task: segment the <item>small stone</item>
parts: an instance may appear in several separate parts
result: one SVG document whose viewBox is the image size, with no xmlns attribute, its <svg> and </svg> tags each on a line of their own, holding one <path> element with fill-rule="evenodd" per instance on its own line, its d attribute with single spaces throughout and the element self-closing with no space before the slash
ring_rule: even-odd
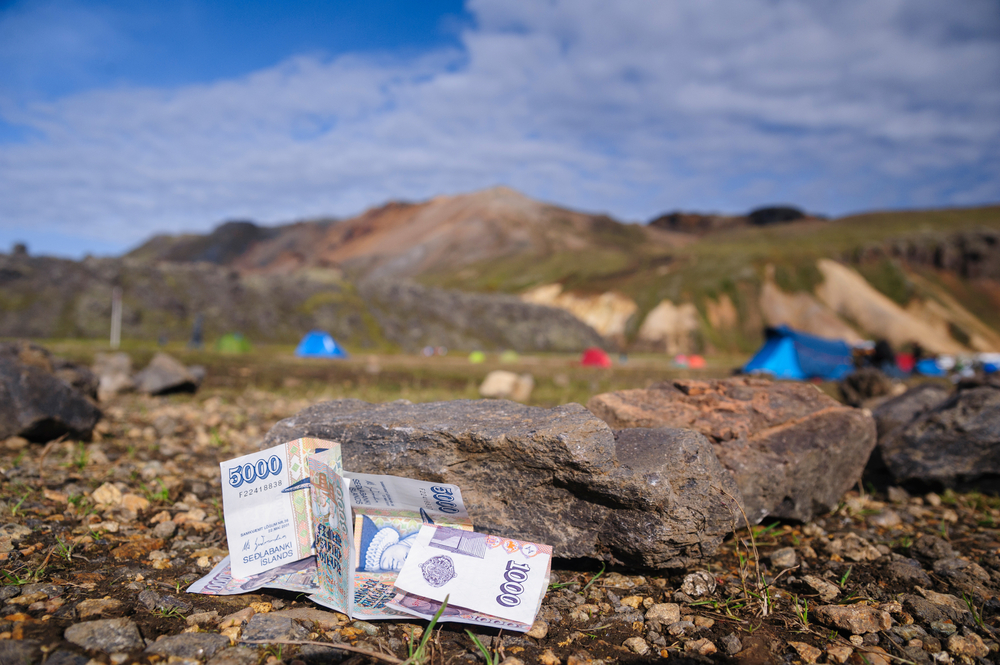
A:
<svg viewBox="0 0 1000 665">
<path fill-rule="evenodd" d="M 150 502 L 144 497 L 131 493 L 122 494 L 121 502 L 121 506 L 136 513 L 147 510 L 150 506 Z"/>
<path fill-rule="evenodd" d="M 894 486 L 890 486 L 887 491 L 888 497 L 890 502 L 900 504 L 904 504 L 909 500 L 910 496 L 906 490 L 900 487 Z"/>
<path fill-rule="evenodd" d="M 862 647 L 864 643 L 863 637 L 860 635 L 849 635 L 849 642 L 856 647 Z"/>
<path fill-rule="evenodd" d="M 624 646 L 633 652 L 639 655 L 646 655 L 650 650 L 649 644 L 641 637 L 633 637 L 626 639 L 623 643 Z"/>
<path fill-rule="evenodd" d="M 828 603 L 834 600 L 840 593 L 839 587 L 819 577 L 812 575 L 806 575 L 801 580 L 820 595 L 821 600 Z"/>
<path fill-rule="evenodd" d="M 716 581 L 714 575 L 707 571 L 696 571 L 685 576 L 681 586 L 681 591 L 692 598 L 697 598 L 713 593 L 716 587 Z"/>
<path fill-rule="evenodd" d="M 870 647 L 852 654 L 851 663 L 855 665 L 891 665 L 891 658 L 884 650 L 879 647 Z"/>
<path fill-rule="evenodd" d="M 793 641 L 788 643 L 799 655 L 805 663 L 811 664 L 816 663 L 822 654 L 821 650 L 807 643 Z"/>
<path fill-rule="evenodd" d="M 950 620 L 946 620 L 942 621 L 935 621 L 930 624 L 930 627 L 933 632 L 944 637 L 951 636 L 957 632 L 957 626 Z"/>
<path fill-rule="evenodd" d="M 219 627 L 224 629 L 235 626 L 240 626 L 248 621 L 254 616 L 255 612 L 250 606 L 241 610 L 226 616 L 220 621 Z"/>
<path fill-rule="evenodd" d="M 847 662 L 853 652 L 852 648 L 845 645 L 831 644 L 826 647 L 827 657 L 832 662 L 842 664 Z"/>
<path fill-rule="evenodd" d="M 942 502 L 940 496 L 937 494 L 932 492 L 925 495 L 924 498 L 925 502 L 933 507 L 940 507 Z"/>
<path fill-rule="evenodd" d="M 176 530 L 176 524 L 170 519 L 160 522 L 153 528 L 151 532 L 154 537 L 164 539 L 173 536 Z"/>
<path fill-rule="evenodd" d="M 244 643 L 248 641 L 264 641 L 273 640 L 280 641 L 308 639 L 309 631 L 296 622 L 289 618 L 272 614 L 255 614 L 247 623 L 242 633 L 241 641 Z"/>
<path fill-rule="evenodd" d="M 700 616 L 696 616 L 694 619 L 694 623 L 696 627 L 703 630 L 707 630 L 713 627 L 715 623 L 715 620 L 708 617 Z"/>
<path fill-rule="evenodd" d="M 257 665 L 259 659 L 257 650 L 244 647 L 230 647 L 218 652 L 208 661 L 208 665 Z"/>
<path fill-rule="evenodd" d="M 989 650 L 980 637 L 974 633 L 970 632 L 966 636 L 953 635 L 948 638 L 947 647 L 948 652 L 955 656 L 968 656 L 974 658 L 984 658 L 989 654 Z"/>
<path fill-rule="evenodd" d="M 834 539 L 826 543 L 827 550 L 832 554 L 854 562 L 872 561 L 879 558 L 883 555 L 870 543 L 856 534 L 852 533 L 848 533 L 842 537 Z"/>
<path fill-rule="evenodd" d="M 299 622 L 308 627 L 314 627 L 325 631 L 333 630 L 345 624 L 347 620 L 346 616 L 342 614 L 309 607 L 287 609 L 271 613 L 275 616 L 286 616 Z"/>
<path fill-rule="evenodd" d="M 773 568 L 781 570 L 784 569 L 793 568 L 797 563 L 797 555 L 793 547 L 785 547 L 775 551 L 770 555 L 769 559 Z"/>
<path fill-rule="evenodd" d="M 673 603 L 661 603 L 652 605 L 645 613 L 645 620 L 649 622 L 655 622 L 664 625 L 669 625 L 680 621 L 680 605 Z"/>
<path fill-rule="evenodd" d="M 825 625 L 848 631 L 855 635 L 884 630 L 888 630 L 892 624 L 891 616 L 887 612 L 863 605 L 850 605 L 846 606 L 834 605 L 826 605 L 816 608 L 815 615 L 818 621 Z"/>
<path fill-rule="evenodd" d="M 26 639 L 11 639 L 0 639 L 0 662 L 4 665 L 19 665 L 31 663 L 40 663 L 42 660 L 42 655 L 40 642 L 36 640 Z"/>
<path fill-rule="evenodd" d="M 868 521 L 871 525 L 887 529 L 903 523 L 899 515 L 895 510 L 887 509 L 868 518 Z"/>
<path fill-rule="evenodd" d="M 730 633 L 723 636 L 720 641 L 721 642 L 722 650 L 725 654 L 732 656 L 740 652 L 743 647 L 741 642 L 737 636 L 733 633 Z"/>
<path fill-rule="evenodd" d="M 560 665 L 560 659 L 553 653 L 551 649 L 546 649 L 539 657 L 539 663 L 542 665 Z"/>
<path fill-rule="evenodd" d="M 91 499 L 98 507 L 115 507 L 121 504 L 123 496 L 121 491 L 113 484 L 109 482 L 106 482 L 92 492 Z"/>
<path fill-rule="evenodd" d="M 524 662 L 514 656 L 507 656 L 499 665 L 524 665 Z"/>
<path fill-rule="evenodd" d="M 182 658 L 198 660 L 204 660 L 211 657 L 216 653 L 229 646 L 229 639 L 222 634 L 200 633 L 183 633 L 175 635 L 169 635 L 158 640 L 146 648 L 145 652 L 173 658 Z"/>
<path fill-rule="evenodd" d="M 620 599 L 620 603 L 621 605 L 629 607 L 633 609 L 638 609 L 641 604 L 642 604 L 643 600 L 643 596 L 628 596 Z"/>
<path fill-rule="evenodd" d="M 126 618 L 117 618 L 92 621 L 75 624 L 67 628 L 64 634 L 66 640 L 86 649 L 91 649 L 108 653 L 128 652 L 145 647 L 144 643 L 136 625 Z"/>
<path fill-rule="evenodd" d="M 937 605 L 950 608 L 961 614 L 962 613 L 968 612 L 968 606 L 965 602 L 950 594 L 939 593 L 917 586 L 916 591 L 929 601 Z"/>
<path fill-rule="evenodd" d="M 76 611 L 79 619 L 87 619 L 96 616 L 100 616 L 106 613 L 112 612 L 121 608 L 122 604 L 119 600 L 108 598 L 102 599 L 90 599 L 82 601 L 76 605 Z"/>
<path fill-rule="evenodd" d="M 667 626 L 667 630 L 670 635 L 677 637 L 693 634 L 697 630 L 693 622 L 687 621 L 679 621 Z"/>
<path fill-rule="evenodd" d="M 157 538 L 155 539 L 140 539 L 127 542 L 112 550 L 111 554 L 118 560 L 135 560 L 146 556 L 149 552 L 164 548 L 164 540 Z"/>
<path fill-rule="evenodd" d="M 893 634 L 907 641 L 926 637 L 927 633 L 922 627 L 917 624 L 912 624 L 908 625 L 903 625 L 895 626 L 890 630 Z"/>
<path fill-rule="evenodd" d="M 218 612 L 213 610 L 213 611 L 193 613 L 186 618 L 186 622 L 188 626 L 194 626 L 211 625 L 217 623 L 219 617 Z"/>
<path fill-rule="evenodd" d="M 526 634 L 528 636 L 537 639 L 545 639 L 549 629 L 549 624 L 545 621 L 539 619 L 534 622 L 529 630 Z"/>
<path fill-rule="evenodd" d="M 361 631 L 367 635 L 372 636 L 376 636 L 378 633 L 378 628 L 373 624 L 365 621 L 357 620 L 350 625 L 354 628 Z"/>
<path fill-rule="evenodd" d="M 706 638 L 701 638 L 702 639 L 688 641 L 684 646 L 686 652 L 694 652 L 704 656 L 708 656 L 716 653 L 717 651 L 715 644 Z"/>
</svg>

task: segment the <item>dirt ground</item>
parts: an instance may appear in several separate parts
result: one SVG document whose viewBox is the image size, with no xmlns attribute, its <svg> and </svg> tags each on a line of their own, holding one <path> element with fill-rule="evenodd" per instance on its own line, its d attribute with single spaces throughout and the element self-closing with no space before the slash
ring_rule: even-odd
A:
<svg viewBox="0 0 1000 665">
<path fill-rule="evenodd" d="M 679 662 L 804 663 L 844 662 L 861 663 L 997 662 L 1000 637 L 1000 502 L 996 497 L 951 493 L 911 495 L 897 489 L 848 494 L 837 511 L 808 525 L 765 522 L 752 530 L 736 529 L 721 551 L 702 566 L 714 589 L 698 596 L 684 579 L 692 570 L 664 573 L 604 568 L 596 561 L 558 561 L 536 628 L 526 636 L 473 629 L 493 660 L 530 663 L 645 662 L 662 659 Z M 254 450 L 272 424 L 320 399 L 352 392 L 350 387 L 322 388 L 323 377 L 284 377 L 280 386 L 262 369 L 228 361 L 209 370 L 214 377 L 198 394 L 157 397 L 122 395 L 103 407 L 105 415 L 91 443 L 58 441 L 43 445 L 12 439 L 0 443 L 0 584 L 0 640 L 35 640 L 42 654 L 64 653 L 115 665 L 163 661 L 163 656 L 132 649 L 126 658 L 78 646 L 65 638 L 66 629 L 83 621 L 123 617 L 133 622 L 147 645 L 166 635 L 220 632 L 237 643 L 247 611 L 271 614 L 298 608 L 320 609 L 300 594 L 278 591 L 224 597 L 189 594 L 184 590 L 227 554 L 218 462 Z M 408 657 L 410 636 L 426 627 L 426 622 L 365 624 L 337 617 L 332 625 L 305 621 L 309 641 L 345 644 L 383 654 L 377 657 L 290 644 L 253 645 L 256 663 L 349 661 L 356 663 Z M 462 626 L 448 623 L 434 630 L 429 644 L 431 663 L 472 663 L 486 660 Z M 410 399 L 452 391 L 465 398 L 470 378 L 460 372 L 448 383 L 415 389 Z M 873 630 L 858 630 L 831 617 L 831 606 L 876 619 Z M 375 373 L 359 364 L 353 386 Z M 570 392 L 574 381 L 614 383 L 607 379 L 569 378 Z M 416 380 L 399 370 L 400 382 Z M 168 520 L 176 529 L 158 528 Z"/>
</svg>

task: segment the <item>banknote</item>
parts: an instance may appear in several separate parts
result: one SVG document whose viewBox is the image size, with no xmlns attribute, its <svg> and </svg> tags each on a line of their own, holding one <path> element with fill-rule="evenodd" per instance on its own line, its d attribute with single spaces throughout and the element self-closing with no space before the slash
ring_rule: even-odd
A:
<svg viewBox="0 0 1000 665">
<path fill-rule="evenodd" d="M 245 578 L 234 577 L 231 572 L 230 557 L 227 556 L 215 566 L 208 575 L 192 584 L 187 592 L 211 595 L 232 595 L 250 592 L 263 588 L 281 589 L 303 593 L 313 593 L 319 591 L 317 559 L 313 556 L 273 568 L 263 573 Z"/>
<path fill-rule="evenodd" d="M 353 608 L 354 570 L 356 557 L 353 542 L 353 530 L 348 482 L 343 476 L 343 470 L 340 446 L 335 444 L 326 450 L 311 456 L 308 460 L 312 488 L 310 492 L 314 524 L 315 547 L 319 576 L 320 596 L 325 600 L 323 604 L 338 610 L 353 618 Z"/>
<path fill-rule="evenodd" d="M 537 599 L 545 592 L 550 571 L 552 551 L 550 546 L 514 539 L 466 531 L 445 526 L 423 525 L 416 537 L 395 583 L 398 591 L 439 602 L 448 597 L 451 605 L 523 624 L 532 624 L 537 610 Z"/>
<path fill-rule="evenodd" d="M 223 503 L 232 574 L 240 578 L 246 578 L 310 556 L 314 529 L 310 503 L 308 457 L 332 444 L 318 439 L 300 438 L 287 443 L 221 463 Z"/>
<path fill-rule="evenodd" d="M 517 632 L 526 632 L 531 629 L 532 624 L 514 621 L 474 611 L 451 604 L 449 598 L 449 602 L 442 613 L 439 622 L 455 622 L 482 626 Z M 404 592 L 397 591 L 393 599 L 387 603 L 387 607 L 430 621 L 439 610 L 444 603 Z M 536 616 L 541 606 L 549 581 L 547 576 L 542 593 L 538 597 L 534 612 Z"/>
<path fill-rule="evenodd" d="M 461 497 L 460 491 L 456 486 L 391 476 L 345 473 L 349 481 L 352 508 L 354 513 L 353 548 L 356 563 L 353 578 L 353 617 L 367 620 L 411 618 L 408 614 L 387 606 L 396 594 L 395 580 L 422 525 L 429 523 L 447 525 L 457 529 L 471 531 L 473 526 Z M 314 602 L 347 613 L 339 602 L 321 589 L 309 597 Z"/>
</svg>

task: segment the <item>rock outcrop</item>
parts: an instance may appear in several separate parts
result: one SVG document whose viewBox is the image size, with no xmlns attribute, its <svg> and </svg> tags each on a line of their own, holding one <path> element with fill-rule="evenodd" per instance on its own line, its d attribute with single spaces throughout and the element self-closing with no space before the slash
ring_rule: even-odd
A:
<svg viewBox="0 0 1000 665">
<path fill-rule="evenodd" d="M 499 400 L 463 400 L 424 404 L 395 403 L 374 405 L 353 399 L 320 403 L 276 424 L 265 437 L 264 448 L 307 435 L 341 442 L 346 470 L 402 476 L 458 484 L 477 530 L 550 543 L 559 558 L 596 558 L 651 568 L 672 568 L 690 565 L 716 550 L 738 514 L 722 490 L 738 500 L 739 491 L 716 457 L 709 442 L 695 431 L 671 429 L 627 430 L 617 432 L 576 403 L 545 410 Z"/>
<path fill-rule="evenodd" d="M 723 465 L 731 471 L 742 494 L 749 519 L 756 524 L 766 515 L 805 521 L 836 506 L 843 493 L 856 483 L 876 442 L 876 428 L 871 413 L 841 405 L 809 384 L 773 381 L 745 377 L 713 381 L 676 381 L 658 384 L 646 390 L 631 390 L 597 395 L 588 402 L 588 408 L 614 428 L 669 427 L 690 428 L 708 437 Z"/>
<path fill-rule="evenodd" d="M 74 383 L 81 384 L 87 390 L 96 383 L 87 369 L 53 357 L 47 350 L 34 344 L 14 342 L 0 344 L 0 439 L 18 435 L 30 441 L 46 442 L 64 435 L 88 440 L 102 413 Z"/>
</svg>

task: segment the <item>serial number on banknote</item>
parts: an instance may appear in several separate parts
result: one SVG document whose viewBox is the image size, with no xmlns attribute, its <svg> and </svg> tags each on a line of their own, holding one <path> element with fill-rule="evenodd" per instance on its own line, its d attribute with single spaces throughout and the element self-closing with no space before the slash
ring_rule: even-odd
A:
<svg viewBox="0 0 1000 665">
<path fill-rule="evenodd" d="M 242 498 L 246 497 L 273 489 L 280 488 L 284 482 L 280 480 L 269 482 L 244 490 L 240 490 L 238 493 L 238 498 Z"/>
</svg>

